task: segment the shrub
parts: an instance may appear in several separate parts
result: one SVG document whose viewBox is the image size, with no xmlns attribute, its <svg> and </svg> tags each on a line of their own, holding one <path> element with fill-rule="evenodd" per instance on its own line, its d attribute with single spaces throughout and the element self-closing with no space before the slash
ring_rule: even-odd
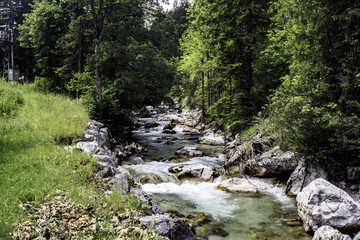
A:
<svg viewBox="0 0 360 240">
<path fill-rule="evenodd" d="M 22 105 L 24 101 L 21 95 L 17 92 L 12 90 L 6 89 L 1 89 L 0 87 L 0 115 L 3 116 L 13 115 L 19 107 L 20 106 Z"/>
</svg>

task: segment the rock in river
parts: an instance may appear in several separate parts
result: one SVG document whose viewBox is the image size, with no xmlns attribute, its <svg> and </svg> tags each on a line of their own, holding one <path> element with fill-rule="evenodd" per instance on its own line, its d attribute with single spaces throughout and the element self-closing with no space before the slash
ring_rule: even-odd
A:
<svg viewBox="0 0 360 240">
<path fill-rule="evenodd" d="M 190 231 L 190 230 L 184 222 L 177 218 L 173 218 L 166 214 L 162 215 L 156 215 L 148 216 L 140 218 L 140 221 L 146 224 L 149 228 L 163 236 L 169 237 L 169 239 L 174 240 L 191 240 L 196 239 L 196 237 L 194 233 Z"/>
<path fill-rule="evenodd" d="M 182 179 L 193 178 L 204 181 L 212 181 L 214 178 L 218 176 L 218 174 L 213 167 L 206 166 L 201 164 L 197 164 L 195 165 L 186 165 L 170 168 L 169 171 L 176 174 L 175 175 L 181 180 Z"/>
<path fill-rule="evenodd" d="M 357 202 L 356 202 L 345 192 L 322 178 L 318 178 L 313 181 L 298 194 L 296 198 L 299 215 L 302 220 L 306 231 L 312 230 L 316 231 L 321 226 L 328 225 L 337 229 L 347 231 L 360 229 L 360 208 Z"/>
<path fill-rule="evenodd" d="M 195 150 L 198 148 L 194 147 L 185 147 L 181 149 L 176 152 L 176 154 L 183 157 L 187 157 L 190 158 L 203 156 L 203 153 L 201 151 Z"/>
<path fill-rule="evenodd" d="M 219 189 L 231 192 L 246 193 L 257 193 L 257 190 L 255 186 L 249 181 L 245 178 L 232 178 L 225 180 L 221 181 L 219 185 L 218 186 Z"/>
<path fill-rule="evenodd" d="M 337 230 L 329 226 L 322 226 L 316 231 L 312 240 L 352 240 L 349 235 L 345 235 L 340 232 Z"/>
</svg>

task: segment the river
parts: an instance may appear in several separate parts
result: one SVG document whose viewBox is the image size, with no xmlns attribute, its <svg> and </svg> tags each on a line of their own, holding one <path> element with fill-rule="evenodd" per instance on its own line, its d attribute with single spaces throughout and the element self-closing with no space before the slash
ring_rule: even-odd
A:
<svg viewBox="0 0 360 240">
<path fill-rule="evenodd" d="M 147 123 L 156 121 L 160 126 L 148 129 L 142 127 L 133 131 L 133 135 L 137 142 L 149 150 L 138 156 L 134 156 L 125 162 L 123 166 L 130 171 L 138 182 L 142 182 L 142 187 L 164 211 L 178 214 L 195 216 L 204 213 L 208 219 L 194 229 L 199 239 L 237 239 L 241 240 L 254 239 L 266 239 L 287 240 L 291 239 L 308 240 L 312 238 L 305 233 L 302 226 L 287 226 L 286 219 L 297 217 L 297 211 L 295 199 L 285 195 L 283 187 L 274 185 L 272 179 L 247 178 L 257 187 L 259 194 L 255 195 L 241 194 L 234 194 L 217 189 L 220 178 L 216 178 L 213 182 L 188 181 L 180 182 L 175 175 L 169 172 L 169 168 L 184 165 L 190 165 L 201 164 L 214 167 L 221 174 L 222 166 L 225 161 L 224 151 L 223 147 L 198 144 L 198 136 L 183 133 L 179 126 L 174 127 L 176 134 L 168 134 L 162 133 L 164 125 L 169 122 L 158 120 L 157 115 L 152 118 L 139 118 L 142 126 Z M 180 159 L 175 156 L 175 152 L 185 146 L 195 147 L 203 152 L 206 156 L 187 159 Z M 169 161 L 152 161 L 159 157 L 165 159 Z"/>
</svg>

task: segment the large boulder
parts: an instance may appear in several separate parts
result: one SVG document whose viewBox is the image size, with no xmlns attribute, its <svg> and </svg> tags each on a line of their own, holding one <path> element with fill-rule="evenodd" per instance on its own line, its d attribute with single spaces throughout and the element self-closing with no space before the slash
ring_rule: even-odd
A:
<svg viewBox="0 0 360 240">
<path fill-rule="evenodd" d="M 275 174 L 279 174 L 295 170 L 298 165 L 300 159 L 296 157 L 294 152 L 289 151 L 285 152 L 279 149 L 274 150 L 266 152 L 261 155 L 258 161 L 257 161 L 259 166 L 264 168 L 268 170 L 268 172 Z"/>
<path fill-rule="evenodd" d="M 319 178 L 328 179 L 328 175 L 324 170 L 317 166 L 314 166 L 310 165 L 306 167 L 305 161 L 300 161 L 297 167 L 292 173 L 287 182 L 287 186 L 286 190 L 286 194 L 296 196 L 302 189 L 310 184 L 314 179 Z"/>
<path fill-rule="evenodd" d="M 352 231 L 360 228 L 360 206 L 344 191 L 325 180 L 321 178 L 318 178 L 313 181 L 298 194 L 296 198 L 299 216 L 301 217 L 305 230 L 308 231 L 312 230 L 315 231 L 321 226 L 327 225 L 345 231 Z"/>
<path fill-rule="evenodd" d="M 148 216 L 140 218 L 140 221 L 147 225 L 149 228 L 158 233 L 162 236 L 166 236 L 167 237 L 171 240 L 191 240 L 196 239 L 196 237 L 194 233 L 190 231 L 190 230 L 186 224 L 181 220 L 177 218 L 173 218 L 166 214 L 162 215 L 156 215 Z"/>
<path fill-rule="evenodd" d="M 316 231 L 312 240 L 352 240 L 349 235 L 345 235 L 330 226 L 322 226 Z"/>
<path fill-rule="evenodd" d="M 201 151 L 195 150 L 198 148 L 194 147 L 185 147 L 181 149 L 176 152 L 177 155 L 184 157 L 192 158 L 195 157 L 199 157 L 203 156 L 203 153 Z"/>
<path fill-rule="evenodd" d="M 213 130 L 208 130 L 199 138 L 199 142 L 203 144 L 213 145 L 217 145 L 221 146 L 225 145 L 225 137 L 217 133 L 212 131 Z"/>
<path fill-rule="evenodd" d="M 245 178 L 229 178 L 231 179 L 223 180 L 221 181 L 218 186 L 219 189 L 231 192 L 242 193 L 257 193 L 257 190 L 255 186 L 249 181 Z"/>
<path fill-rule="evenodd" d="M 190 179 L 188 178 L 203 181 L 213 181 L 214 178 L 218 176 L 218 174 L 213 167 L 206 166 L 201 164 L 198 164 L 194 165 L 186 165 L 170 168 L 169 171 L 175 174 L 180 180 L 185 179 L 183 180 Z"/>
</svg>

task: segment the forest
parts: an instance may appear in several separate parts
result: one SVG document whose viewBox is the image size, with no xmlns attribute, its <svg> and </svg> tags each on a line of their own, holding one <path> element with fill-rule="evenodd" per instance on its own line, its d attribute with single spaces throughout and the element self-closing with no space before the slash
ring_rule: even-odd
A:
<svg viewBox="0 0 360 240">
<path fill-rule="evenodd" d="M 359 160 L 360 140 L 360 78 L 359 65 L 360 10 L 358 1 L 286 0 L 263 1 L 259 0 L 235 1 L 220 1 L 197 0 L 192 3 L 186 0 L 176 1 L 172 10 L 164 12 L 158 2 L 153 0 L 37 0 L 26 2 L 16 15 L 19 23 L 16 62 L 26 82 L 34 82 L 38 89 L 45 92 L 55 92 L 82 99 L 95 119 L 116 122 L 117 126 L 126 125 L 131 112 L 146 105 L 154 105 L 177 98 L 190 108 L 202 108 L 203 116 L 209 121 L 215 121 L 223 130 L 241 133 L 254 126 L 277 136 L 281 145 L 305 155 L 309 161 L 336 166 Z"/>
</svg>

